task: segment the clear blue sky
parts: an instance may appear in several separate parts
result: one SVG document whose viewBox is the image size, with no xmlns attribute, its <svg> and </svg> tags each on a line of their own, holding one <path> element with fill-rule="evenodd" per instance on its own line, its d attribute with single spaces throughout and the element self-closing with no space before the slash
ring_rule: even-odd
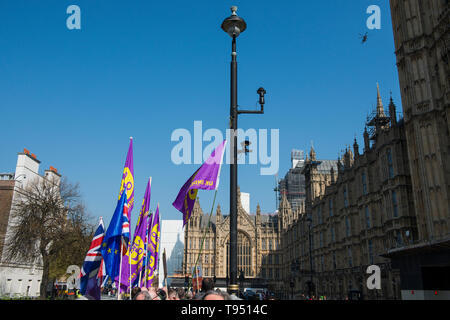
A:
<svg viewBox="0 0 450 320">
<path fill-rule="evenodd" d="M 0 172 L 14 172 L 18 152 L 27 148 L 41 160 L 41 171 L 53 165 L 72 182 L 79 182 L 86 205 L 93 216 L 102 216 L 108 224 L 114 210 L 130 136 L 134 136 L 135 206 L 132 215 L 135 223 L 148 177 L 153 176 L 151 207 L 153 211 L 159 201 L 162 219 L 181 219 L 181 214 L 171 206 L 181 186 L 199 165 L 176 165 L 171 162 L 171 151 L 176 143 L 170 140 L 172 131 L 178 128 L 193 130 L 194 120 L 202 120 L 204 130 L 211 128 L 227 129 L 229 113 L 229 68 L 231 40 L 220 28 L 223 19 L 230 15 L 230 5 L 237 5 L 239 15 L 246 20 L 248 28 L 238 39 L 239 105 L 253 107 L 257 99 L 256 88 L 263 86 L 267 89 L 265 115 L 241 115 L 239 125 L 243 128 L 280 129 L 280 177 L 284 176 L 290 165 L 290 151 L 294 148 L 308 150 L 312 140 L 319 158 L 336 159 L 339 151 L 353 143 L 355 133 L 361 146 L 366 113 L 376 104 L 376 83 L 379 82 L 384 105 L 388 105 L 390 89 L 400 112 L 401 107 L 391 22 L 388 1 L 371 0 L 285 1 L 180 1 L 150 1 L 50 0 L 40 1 L 0 1 L 0 107 L 1 113 Z M 274 176 L 260 176 L 260 165 L 239 166 L 239 183 L 241 190 L 251 194 L 251 211 L 255 212 L 257 202 L 266 213 L 275 211 Z M 218 199 L 224 213 L 229 213 L 229 167 L 224 165 Z M 382 30 L 368 30 L 366 8 L 374 3 L 381 6 Z M 81 30 L 67 30 L 67 6 L 75 4 L 81 8 Z M 200 204 L 206 213 L 211 209 L 213 191 L 199 191 Z M 363 46 L 359 35 L 367 32 L 370 37 Z"/>
</svg>

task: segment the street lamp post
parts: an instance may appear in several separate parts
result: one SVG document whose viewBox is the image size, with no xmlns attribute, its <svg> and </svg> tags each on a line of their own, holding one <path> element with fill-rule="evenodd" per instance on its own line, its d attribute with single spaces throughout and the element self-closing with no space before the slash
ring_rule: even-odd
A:
<svg viewBox="0 0 450 320">
<path fill-rule="evenodd" d="M 261 110 L 238 110 L 237 97 L 237 64 L 236 39 L 246 28 L 246 22 L 236 14 L 237 6 L 230 7 L 232 12 L 231 17 L 226 18 L 220 27 L 232 38 L 231 69 L 230 98 L 230 131 L 231 135 L 230 148 L 230 211 L 230 248 L 229 252 L 230 256 L 229 262 L 230 280 L 227 292 L 237 294 L 239 289 L 237 281 L 237 192 L 237 126 L 238 115 L 243 113 L 264 114 L 264 95 L 266 92 L 262 87 L 257 90 L 259 97 L 259 102 L 261 106 Z"/>
<path fill-rule="evenodd" d="M 310 266 L 310 278 L 309 295 L 310 299 L 312 298 L 313 288 L 313 269 L 312 250 L 312 239 L 311 235 L 312 235 L 311 231 L 312 225 L 312 219 L 311 214 L 308 214 L 307 221 L 308 221 L 309 237 L 309 246 Z"/>
</svg>

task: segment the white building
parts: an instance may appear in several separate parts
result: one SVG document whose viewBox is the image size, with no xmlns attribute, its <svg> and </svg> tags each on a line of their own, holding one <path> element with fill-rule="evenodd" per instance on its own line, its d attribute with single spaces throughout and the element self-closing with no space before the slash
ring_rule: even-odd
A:
<svg viewBox="0 0 450 320">
<path fill-rule="evenodd" d="M 170 276 L 176 273 L 182 273 L 182 265 L 184 254 L 184 239 L 183 220 L 161 220 L 160 247 L 160 251 L 158 268 L 159 280 L 159 287 L 163 286 L 164 275 L 163 262 L 163 253 L 165 249 L 166 255 L 167 273 L 168 277 L 167 281 L 167 285 L 170 286 Z"/>
<path fill-rule="evenodd" d="M 10 296 L 9 297 L 39 296 L 42 276 L 42 265 L 41 261 L 7 261 L 5 257 L 4 247 L 8 240 L 9 231 L 12 221 L 11 213 L 13 210 L 14 202 L 18 195 L 28 184 L 37 179 L 56 179 L 57 183 L 61 177 L 52 166 L 49 170 L 45 170 L 44 176 L 39 175 L 39 167 L 40 161 L 25 148 L 23 153 L 19 153 L 15 173 L 0 173 L 0 240 L 5 237 L 5 242 L 0 241 L 0 297 Z"/>
<path fill-rule="evenodd" d="M 242 206 L 247 213 L 248 214 L 250 214 L 250 193 L 246 193 L 242 192 L 240 194 L 240 198 Z"/>
</svg>

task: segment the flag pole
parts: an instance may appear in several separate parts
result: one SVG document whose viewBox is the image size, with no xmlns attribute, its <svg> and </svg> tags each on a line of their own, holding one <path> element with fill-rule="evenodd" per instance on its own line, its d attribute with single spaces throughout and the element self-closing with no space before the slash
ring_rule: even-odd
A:
<svg viewBox="0 0 450 320">
<path fill-rule="evenodd" d="M 204 243 L 206 236 L 207 231 L 208 231 L 210 226 L 211 220 L 212 215 L 216 199 L 217 191 L 217 189 L 216 188 L 214 195 L 213 203 L 211 209 L 211 211 L 209 217 L 207 228 L 205 228 L 205 231 L 203 235 L 201 245 L 200 250 L 195 263 L 194 268 L 194 272 L 198 273 L 196 268 L 202 252 Z M 197 289 L 198 287 L 198 276 L 197 278 Z"/>
<path fill-rule="evenodd" d="M 156 243 L 156 253 L 155 269 L 152 271 L 155 272 L 156 270 L 156 274 L 158 275 L 158 282 L 159 280 L 159 266 L 160 268 L 159 259 L 160 254 L 161 246 L 160 248 L 161 240 L 161 234 L 158 239 L 158 243 Z M 158 225 L 158 229 L 161 230 L 161 222 L 159 210 L 159 202 L 157 203 L 158 213 L 158 222 L 157 220 Z M 155 277 L 156 279 L 156 276 Z M 159 283 L 158 284 L 159 286 Z"/>
<path fill-rule="evenodd" d="M 129 239 L 129 262 L 128 260 L 129 264 L 129 284 L 130 288 L 129 289 L 130 293 L 129 300 L 131 300 L 131 295 L 132 287 L 131 289 L 132 285 L 131 280 L 132 275 L 131 270 L 131 243 Z M 131 240 L 131 236 L 130 234 L 130 238 Z"/>
<path fill-rule="evenodd" d="M 140 270 L 139 275 L 138 286 L 141 287 L 141 283 L 142 273 L 142 268 L 141 271 Z"/>
<path fill-rule="evenodd" d="M 149 230 L 149 227 L 152 222 L 153 218 L 153 216 L 152 215 L 147 217 L 146 235 L 145 252 L 146 256 L 144 276 L 144 287 L 148 289 L 147 286 L 148 276 L 147 272 L 148 270 L 148 263 L 149 259 L 148 254 L 148 242 L 149 238 L 148 234 Z M 151 176 L 149 177 L 150 183 L 150 188 L 151 186 L 152 178 Z M 149 210 L 151 213 L 150 207 Z M 150 217 L 152 218 L 150 221 Z"/>
<path fill-rule="evenodd" d="M 150 209 L 151 215 L 151 221 L 149 218 L 147 225 L 147 230 L 145 247 L 146 253 L 146 262 L 144 274 L 144 287 L 148 289 L 147 287 L 148 279 L 148 264 L 149 260 L 148 249 L 149 234 L 150 229 L 149 227 L 152 222 L 153 218 L 153 214 Z"/>
<path fill-rule="evenodd" d="M 122 240 L 120 246 L 121 246 L 120 255 L 120 261 L 119 276 L 118 287 L 119 285 L 118 291 L 117 300 L 119 300 L 120 294 L 120 289 L 121 285 L 120 284 L 122 268 L 122 259 L 123 251 L 123 247 Z"/>
</svg>

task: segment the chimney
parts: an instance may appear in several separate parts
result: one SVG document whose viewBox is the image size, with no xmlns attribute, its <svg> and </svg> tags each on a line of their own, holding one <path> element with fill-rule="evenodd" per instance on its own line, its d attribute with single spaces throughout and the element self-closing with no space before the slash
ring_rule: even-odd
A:
<svg viewBox="0 0 450 320">
<path fill-rule="evenodd" d="M 59 184 L 60 182 L 61 175 L 58 173 L 57 169 L 52 166 L 49 166 L 51 167 L 47 170 L 45 170 L 45 174 L 44 175 L 47 180 L 52 181 L 56 184 Z"/>
<path fill-rule="evenodd" d="M 36 159 L 38 158 L 27 149 L 25 147 L 22 153 L 18 152 L 18 159 L 17 161 L 15 174 L 16 174 L 15 178 L 16 180 L 19 175 L 23 175 L 27 178 L 32 178 L 32 174 L 37 175 L 38 173 L 40 161 Z"/>
</svg>

